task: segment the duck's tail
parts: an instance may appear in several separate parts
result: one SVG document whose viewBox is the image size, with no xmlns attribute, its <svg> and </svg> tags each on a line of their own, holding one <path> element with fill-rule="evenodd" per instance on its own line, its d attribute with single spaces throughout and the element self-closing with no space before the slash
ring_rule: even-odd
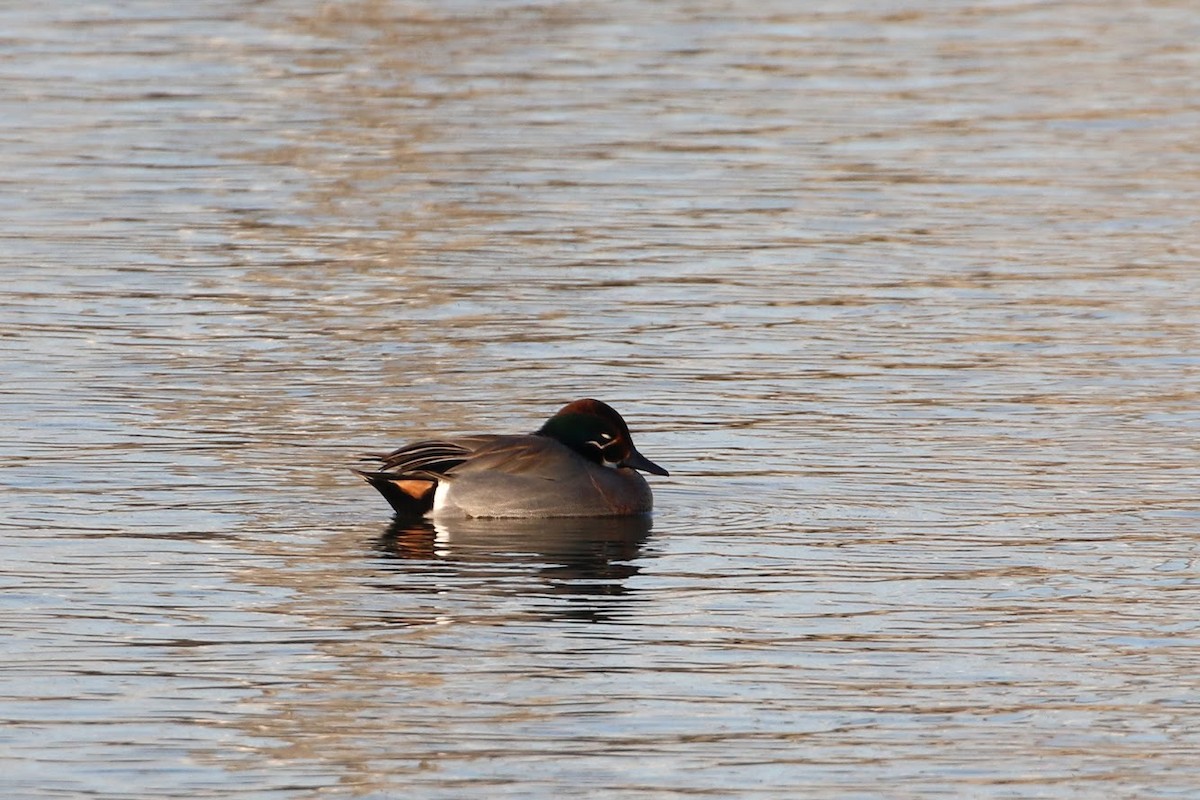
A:
<svg viewBox="0 0 1200 800">
<path fill-rule="evenodd" d="M 413 517 L 420 517 L 432 510 L 437 483 L 435 479 L 409 475 L 403 475 L 387 472 L 373 472 L 354 469 L 352 471 L 376 489 L 388 501 L 398 516 Z"/>
</svg>

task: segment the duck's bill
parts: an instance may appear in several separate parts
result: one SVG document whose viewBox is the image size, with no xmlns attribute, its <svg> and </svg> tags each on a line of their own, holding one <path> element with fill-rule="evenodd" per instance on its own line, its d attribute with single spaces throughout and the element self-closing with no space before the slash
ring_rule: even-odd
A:
<svg viewBox="0 0 1200 800">
<path fill-rule="evenodd" d="M 629 467 L 639 471 L 664 476 L 669 476 L 669 472 L 643 456 L 635 450 L 622 462 L 622 466 Z"/>
</svg>

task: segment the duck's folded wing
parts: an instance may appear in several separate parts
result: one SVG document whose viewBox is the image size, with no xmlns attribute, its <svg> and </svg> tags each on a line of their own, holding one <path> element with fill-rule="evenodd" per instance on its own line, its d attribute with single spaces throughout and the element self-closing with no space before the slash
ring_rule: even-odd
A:
<svg viewBox="0 0 1200 800">
<path fill-rule="evenodd" d="M 466 461 L 482 445 L 495 436 L 475 436 L 444 440 L 426 440 L 410 444 L 386 454 L 368 454 L 365 458 L 382 462 L 378 471 L 393 473 L 398 475 L 419 474 L 425 477 L 439 477 Z"/>
<path fill-rule="evenodd" d="M 551 481 L 563 480 L 579 468 L 582 459 L 567 447 L 550 438 L 536 435 L 506 435 L 492 437 L 471 453 L 470 457 L 451 469 L 447 477 L 452 480 L 456 477 L 483 473 L 498 474 L 524 478 L 539 478 Z"/>
<path fill-rule="evenodd" d="M 468 460 L 477 449 L 495 437 L 475 436 L 444 440 L 426 440 L 407 445 L 389 453 L 367 454 L 363 460 L 382 462 L 377 468 L 369 471 L 352 470 L 381 493 L 400 516 L 420 516 L 428 513 L 433 507 L 437 485 L 448 477 L 446 473 Z"/>
</svg>

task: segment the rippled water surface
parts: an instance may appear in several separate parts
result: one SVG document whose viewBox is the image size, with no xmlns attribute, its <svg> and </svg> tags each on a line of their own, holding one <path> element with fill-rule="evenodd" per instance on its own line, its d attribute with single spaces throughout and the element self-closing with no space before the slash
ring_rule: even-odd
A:
<svg viewBox="0 0 1200 800">
<path fill-rule="evenodd" d="M 852 2 L 160 2 L 8 4 L 0 13 L 0 364 L 0 603 L 0 759 L 6 796 L 159 798 L 1194 797 L 1200 789 L 1200 625 L 1198 621 L 1200 328 L 1200 17 L 1191 3 Z M 653 520 L 390 525 L 387 505 L 347 471 L 357 454 L 444 432 L 529 431 L 566 400 L 603 397 L 626 414 L 642 452 L 665 467 Z"/>
</svg>

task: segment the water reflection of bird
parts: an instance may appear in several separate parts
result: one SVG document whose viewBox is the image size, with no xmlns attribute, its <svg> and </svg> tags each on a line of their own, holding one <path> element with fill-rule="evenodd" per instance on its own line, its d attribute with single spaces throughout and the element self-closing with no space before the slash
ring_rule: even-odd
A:
<svg viewBox="0 0 1200 800">
<path fill-rule="evenodd" d="M 640 454 L 634 446 L 627 424 L 615 410 L 598 400 L 583 399 L 564 406 L 535 433 L 522 435 L 477 435 L 417 442 L 388 453 L 368 456 L 383 463 L 379 471 L 355 471 L 382 494 L 400 517 L 486 517 L 499 518 L 596 517 L 647 514 L 653 506 L 650 488 L 638 470 L 664 476 L 668 472 Z"/>
<path fill-rule="evenodd" d="M 481 592 L 491 595 L 526 595 L 539 599 L 538 615 L 592 621 L 611 619 L 618 610 L 608 601 L 633 595 L 626 582 L 641 570 L 637 562 L 653 525 L 648 515 L 619 517 L 492 520 L 468 519 L 396 520 L 376 542 L 376 550 L 396 568 L 418 584 L 437 583 L 441 591 Z M 421 589 L 411 582 L 387 587 L 401 591 Z M 569 601 L 549 609 L 544 602 L 550 596 Z"/>
</svg>

